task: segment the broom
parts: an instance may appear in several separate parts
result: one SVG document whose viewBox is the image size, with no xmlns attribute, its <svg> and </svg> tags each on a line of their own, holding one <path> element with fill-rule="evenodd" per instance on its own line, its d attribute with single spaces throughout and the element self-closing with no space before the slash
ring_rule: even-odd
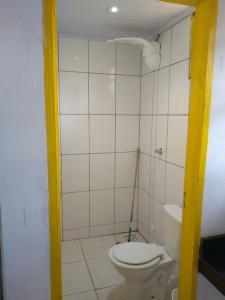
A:
<svg viewBox="0 0 225 300">
<path fill-rule="evenodd" d="M 137 179 L 138 172 L 139 160 L 140 152 L 140 148 L 137 148 L 137 153 L 136 162 L 135 171 L 134 182 L 132 198 L 131 209 L 130 219 L 129 223 L 128 236 L 128 242 L 132 241 L 131 240 L 132 230 L 132 225 L 134 214 L 134 209 L 135 195 Z"/>
</svg>

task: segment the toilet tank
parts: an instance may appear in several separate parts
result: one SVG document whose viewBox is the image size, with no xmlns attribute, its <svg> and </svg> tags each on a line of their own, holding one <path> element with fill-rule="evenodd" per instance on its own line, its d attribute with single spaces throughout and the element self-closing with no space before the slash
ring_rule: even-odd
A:
<svg viewBox="0 0 225 300">
<path fill-rule="evenodd" d="M 173 258 L 177 261 L 179 261 L 180 241 L 180 235 L 182 219 L 182 208 L 176 205 L 164 205 L 164 217 L 163 228 L 164 226 L 163 234 L 163 238 L 164 246 L 166 250 L 170 255 Z"/>
</svg>

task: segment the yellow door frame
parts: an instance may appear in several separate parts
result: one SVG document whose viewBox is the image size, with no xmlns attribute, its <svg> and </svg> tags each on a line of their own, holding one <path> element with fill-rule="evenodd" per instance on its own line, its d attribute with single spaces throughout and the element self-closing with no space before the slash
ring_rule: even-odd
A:
<svg viewBox="0 0 225 300">
<path fill-rule="evenodd" d="M 46 128 L 47 150 L 48 174 L 49 211 L 49 224 L 50 246 L 50 268 L 51 290 L 51 300 L 62 300 L 61 268 L 61 243 L 60 222 L 61 224 L 60 215 L 60 179 L 59 156 L 58 107 L 58 73 L 57 58 L 58 54 L 57 47 L 56 9 L 56 0 L 43 0 L 43 32 L 44 36 L 43 45 L 44 71 L 45 110 L 46 116 Z"/>
<path fill-rule="evenodd" d="M 211 86 L 213 71 L 214 51 L 216 30 L 218 2 L 217 0 L 165 0 L 168 2 L 180 4 L 192 5 L 196 5 L 196 11 L 192 19 L 191 45 L 190 66 L 190 81 L 191 79 L 188 133 L 186 163 L 184 190 L 184 203 L 181 242 L 180 262 L 179 271 L 179 300 L 192 300 L 196 299 L 196 288 L 198 265 L 198 259 L 200 235 L 202 207 L 202 198 L 204 183 L 205 169 L 207 146 L 209 117 L 211 94 Z"/>
<path fill-rule="evenodd" d="M 191 48 L 190 75 L 191 83 L 187 151 L 185 178 L 183 220 L 182 227 L 181 250 L 179 282 L 179 300 L 194 300 L 196 297 L 196 278 L 197 270 L 201 220 L 202 195 L 203 189 L 206 157 L 211 89 L 211 83 L 212 79 L 217 13 L 217 0 L 163 0 L 169 2 L 196 6 L 196 11 L 192 19 Z M 50 252 L 51 300 L 61 300 L 61 266 L 60 223 L 60 198 L 59 165 L 58 126 L 58 107 L 57 52 L 56 7 L 56 0 L 43 0 L 44 53 L 44 73 L 45 95 L 47 148 L 48 170 L 49 210 Z"/>
</svg>

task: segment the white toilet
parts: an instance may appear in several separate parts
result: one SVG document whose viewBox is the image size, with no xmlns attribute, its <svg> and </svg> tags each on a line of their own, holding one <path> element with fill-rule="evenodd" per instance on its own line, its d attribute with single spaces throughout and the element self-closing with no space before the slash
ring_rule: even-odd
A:
<svg viewBox="0 0 225 300">
<path fill-rule="evenodd" d="M 149 300 L 151 299 L 164 300 L 169 278 L 174 268 L 175 264 L 179 259 L 179 252 L 180 230 L 182 219 L 182 209 L 176 205 L 164 205 L 164 211 L 163 226 L 164 232 L 163 247 L 155 244 L 135 242 L 125 243 L 113 246 L 109 251 L 109 258 L 116 269 L 125 279 L 125 283 L 120 287 L 121 291 L 121 296 L 123 300 Z"/>
</svg>

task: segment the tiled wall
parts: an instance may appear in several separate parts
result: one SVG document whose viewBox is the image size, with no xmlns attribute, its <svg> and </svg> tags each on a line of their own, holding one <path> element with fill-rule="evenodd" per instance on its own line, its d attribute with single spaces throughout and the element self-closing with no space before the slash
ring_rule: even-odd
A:
<svg viewBox="0 0 225 300">
<path fill-rule="evenodd" d="M 60 36 L 59 41 L 59 107 L 61 142 L 62 205 L 62 238 L 66 240 L 126 231 L 128 227 L 128 222 L 132 189 L 134 183 L 135 153 L 139 143 L 141 64 L 141 51 L 137 47 L 125 45 L 114 45 L 101 42 L 82 40 Z M 137 219 L 137 210 L 135 220 Z"/>
<path fill-rule="evenodd" d="M 189 81 L 188 77 L 189 69 L 190 33 L 190 18 L 187 18 L 182 21 L 160 35 L 161 49 L 161 64 L 159 70 L 151 73 L 145 65 L 142 66 L 141 91 L 140 141 L 141 157 L 140 155 L 138 226 L 139 230 L 146 239 L 155 241 L 162 243 L 163 236 L 162 227 L 162 223 L 163 204 L 168 203 L 183 205 L 183 189 L 188 117 L 189 101 Z M 162 155 L 156 154 L 154 150 L 162 148 Z"/>
</svg>

